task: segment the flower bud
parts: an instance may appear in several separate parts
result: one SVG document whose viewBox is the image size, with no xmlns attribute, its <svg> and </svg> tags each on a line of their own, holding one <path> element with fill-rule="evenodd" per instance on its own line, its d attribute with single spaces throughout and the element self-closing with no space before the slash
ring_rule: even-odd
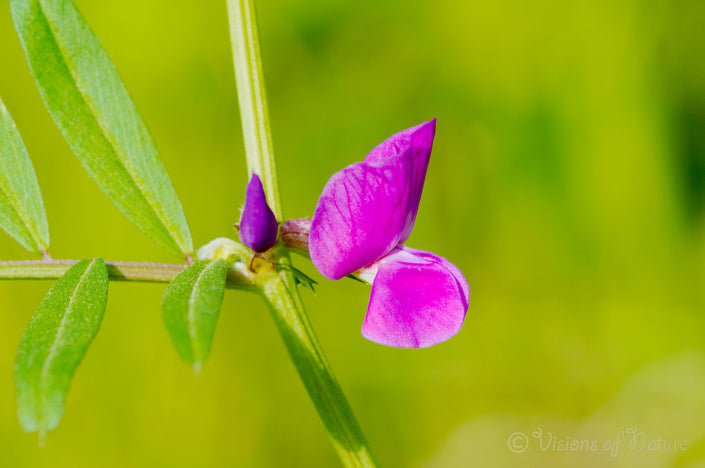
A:
<svg viewBox="0 0 705 468">
<path fill-rule="evenodd" d="M 241 242 L 256 252 L 264 252 L 273 247 L 276 242 L 278 230 L 278 223 L 274 214 L 267 203 L 263 186 L 259 177 L 257 174 L 253 174 L 246 190 L 245 205 L 239 223 L 239 237 Z"/>
</svg>

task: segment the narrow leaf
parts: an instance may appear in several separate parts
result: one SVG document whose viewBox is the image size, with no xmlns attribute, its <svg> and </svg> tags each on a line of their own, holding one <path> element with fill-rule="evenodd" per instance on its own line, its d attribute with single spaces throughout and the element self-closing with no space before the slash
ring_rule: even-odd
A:
<svg viewBox="0 0 705 468">
<path fill-rule="evenodd" d="M 166 289 L 162 303 L 162 313 L 166 327 L 182 359 L 194 365 L 196 372 L 209 353 L 224 294 L 227 271 L 227 264 L 222 258 L 211 262 L 203 261 L 190 266 L 174 278 Z"/>
<path fill-rule="evenodd" d="M 12 16 L 24 50 L 46 106 L 63 135 L 91 177 L 123 214 L 159 244 L 175 252 L 191 253 L 193 249 L 191 237 L 181 205 L 153 143 L 111 60 L 71 0 L 10 0 Z"/>
<path fill-rule="evenodd" d="M 0 226 L 28 250 L 39 254 L 47 249 L 49 244 L 49 234 L 46 216 L 41 194 L 35 173 L 25 147 L 18 131 L 8 111 L 0 99 Z"/>
<path fill-rule="evenodd" d="M 108 275 L 106 267 L 101 258 L 82 260 L 72 267 L 55 283 L 34 314 L 21 339 L 15 367 L 19 420 L 25 431 L 37 431 L 41 434 L 56 427 L 63 412 L 63 407 L 73 374 L 100 327 L 107 301 L 108 289 Z"/>
</svg>

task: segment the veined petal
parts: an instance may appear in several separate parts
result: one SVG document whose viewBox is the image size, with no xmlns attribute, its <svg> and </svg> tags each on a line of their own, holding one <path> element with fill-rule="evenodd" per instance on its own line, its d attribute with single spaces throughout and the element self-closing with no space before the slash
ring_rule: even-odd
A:
<svg viewBox="0 0 705 468">
<path fill-rule="evenodd" d="M 253 174 L 246 190 L 245 205 L 240 218 L 239 235 L 241 242 L 256 252 L 264 252 L 272 247 L 276 242 L 278 230 L 278 223 L 275 216 L 267 203 L 265 193 L 260 179 L 257 174 Z"/>
<path fill-rule="evenodd" d="M 403 158 L 408 161 L 407 172 L 408 187 L 407 194 L 408 198 L 405 221 L 399 243 L 405 242 L 411 234 L 419 205 L 436 130 L 436 119 L 429 121 L 395 134 L 373 149 L 364 160 L 365 163 L 372 163 L 397 157 Z"/>
<path fill-rule="evenodd" d="M 412 255 L 418 259 L 421 259 L 433 263 L 440 263 L 455 279 L 465 305 L 465 309 L 467 310 L 470 293 L 470 288 L 464 276 L 459 268 L 443 257 L 429 252 L 412 248 L 405 246 L 399 246 L 398 249 Z"/>
<path fill-rule="evenodd" d="M 406 213 L 404 193 L 406 186 L 404 166 L 393 165 L 386 167 L 380 164 L 356 163 L 333 175 L 325 187 L 314 212 L 309 237 L 309 249 L 312 262 L 326 278 L 337 280 L 372 263 L 389 252 L 398 244 Z"/>
<path fill-rule="evenodd" d="M 445 259 L 429 252 L 402 247 L 394 250 L 377 264 L 367 314 L 362 326 L 362 335 L 369 340 L 384 345 L 402 348 L 419 348 L 428 347 L 447 340 L 456 334 L 461 328 L 467 311 L 470 291 L 467 282 L 459 269 Z"/>
<path fill-rule="evenodd" d="M 329 279 L 338 279 L 371 264 L 408 238 L 414 223 L 421 195 L 435 130 L 435 119 L 397 134 L 375 148 L 363 162 L 353 164 L 333 175 L 324 188 L 313 216 L 309 240 L 311 259 L 320 272 Z"/>
</svg>

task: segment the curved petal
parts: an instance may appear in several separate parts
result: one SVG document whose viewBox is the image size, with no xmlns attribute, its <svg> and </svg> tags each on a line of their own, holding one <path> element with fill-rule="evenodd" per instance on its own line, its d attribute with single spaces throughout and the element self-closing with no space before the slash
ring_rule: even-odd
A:
<svg viewBox="0 0 705 468">
<path fill-rule="evenodd" d="M 470 291 L 467 282 L 459 269 L 445 259 L 432 253 L 406 248 L 395 250 L 376 265 L 377 271 L 373 281 L 372 291 L 367 313 L 362 326 L 362 335 L 369 340 L 384 345 L 402 348 L 419 348 L 431 346 L 449 339 L 461 329 L 467 311 Z"/>
<path fill-rule="evenodd" d="M 429 252 L 411 248 L 406 246 L 399 246 L 398 249 L 413 255 L 414 256 L 432 263 L 440 263 L 455 279 L 465 305 L 465 309 L 467 310 L 470 293 L 470 288 L 464 276 L 459 268 L 443 257 Z"/>
<path fill-rule="evenodd" d="M 363 162 L 353 164 L 333 175 L 324 188 L 313 216 L 309 240 L 309 247 L 313 263 L 323 275 L 330 279 L 339 279 L 374 262 L 388 253 L 396 246 L 406 240 L 411 232 L 416 217 L 435 131 L 435 120 L 406 130 L 392 137 L 374 149 Z"/>
<path fill-rule="evenodd" d="M 314 212 L 309 237 L 309 249 L 312 262 L 325 277 L 336 280 L 374 262 L 395 247 L 399 241 L 405 215 L 404 191 L 406 190 L 405 171 L 397 165 L 386 167 L 376 164 L 356 163 L 333 175 L 325 187 Z"/>
<path fill-rule="evenodd" d="M 239 235 L 241 242 L 256 252 L 264 252 L 271 248 L 276 242 L 278 230 L 278 223 L 275 216 L 267 203 L 265 193 L 260 179 L 257 174 L 253 174 L 251 179 L 246 188 L 245 205 L 241 215 L 239 229 Z"/>
<path fill-rule="evenodd" d="M 406 175 L 408 182 L 408 200 L 406 216 L 399 243 L 405 242 L 411 234 L 419 205 L 436 130 L 436 119 L 429 121 L 395 134 L 373 149 L 365 158 L 364 162 L 373 163 L 397 156 L 401 156 L 409 162 Z"/>
</svg>

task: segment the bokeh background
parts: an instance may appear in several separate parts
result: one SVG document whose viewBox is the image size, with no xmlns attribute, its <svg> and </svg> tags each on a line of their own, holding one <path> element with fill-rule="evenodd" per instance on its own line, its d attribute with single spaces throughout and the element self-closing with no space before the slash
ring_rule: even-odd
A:
<svg viewBox="0 0 705 468">
<path fill-rule="evenodd" d="M 303 292 L 312 322 L 382 467 L 496 467 L 511 466 L 704 467 L 705 463 L 705 5 L 701 0 L 437 1 L 260 0 L 258 10 L 275 150 L 287 217 L 309 217 L 326 179 L 395 132 L 436 116 L 438 131 L 420 211 L 409 245 L 442 254 L 463 270 L 473 290 L 465 328 L 451 341 L 426 350 L 398 350 L 375 345 L 359 336 L 370 288 L 352 281 L 326 282 L 304 258 L 295 264 L 321 282 L 315 294 Z M 210 360 L 198 378 L 178 358 L 161 323 L 160 302 L 165 285 L 112 283 L 104 326 L 74 378 L 63 421 L 39 450 L 36 435 L 23 433 L 17 421 L 12 370 L 17 346 L 26 323 L 51 284 L 43 281 L 0 281 L 0 467 L 334 467 L 338 461 L 264 306 L 248 293 L 228 292 Z M 140 0 L 76 0 L 80 8 L 114 60 L 154 138 L 182 202 L 198 246 L 218 236 L 235 236 L 232 225 L 239 215 L 246 175 L 224 1 Z M 82 170 L 44 108 L 13 28 L 6 1 L 0 9 L 0 94 L 13 115 L 35 165 L 48 212 L 54 257 L 179 262 L 155 245 L 119 213 Z M 687 450 L 630 449 L 628 430 L 635 429 L 647 440 L 688 440 Z M 598 451 L 547 448 L 549 431 L 559 440 L 597 440 Z M 31 259 L 8 235 L 0 232 L 0 259 Z M 507 439 L 515 432 L 525 433 L 529 444 L 523 454 L 511 451 Z M 615 456 L 602 450 L 603 442 L 619 438 L 623 439 Z M 544 448 L 533 434 L 542 429 Z"/>
</svg>

